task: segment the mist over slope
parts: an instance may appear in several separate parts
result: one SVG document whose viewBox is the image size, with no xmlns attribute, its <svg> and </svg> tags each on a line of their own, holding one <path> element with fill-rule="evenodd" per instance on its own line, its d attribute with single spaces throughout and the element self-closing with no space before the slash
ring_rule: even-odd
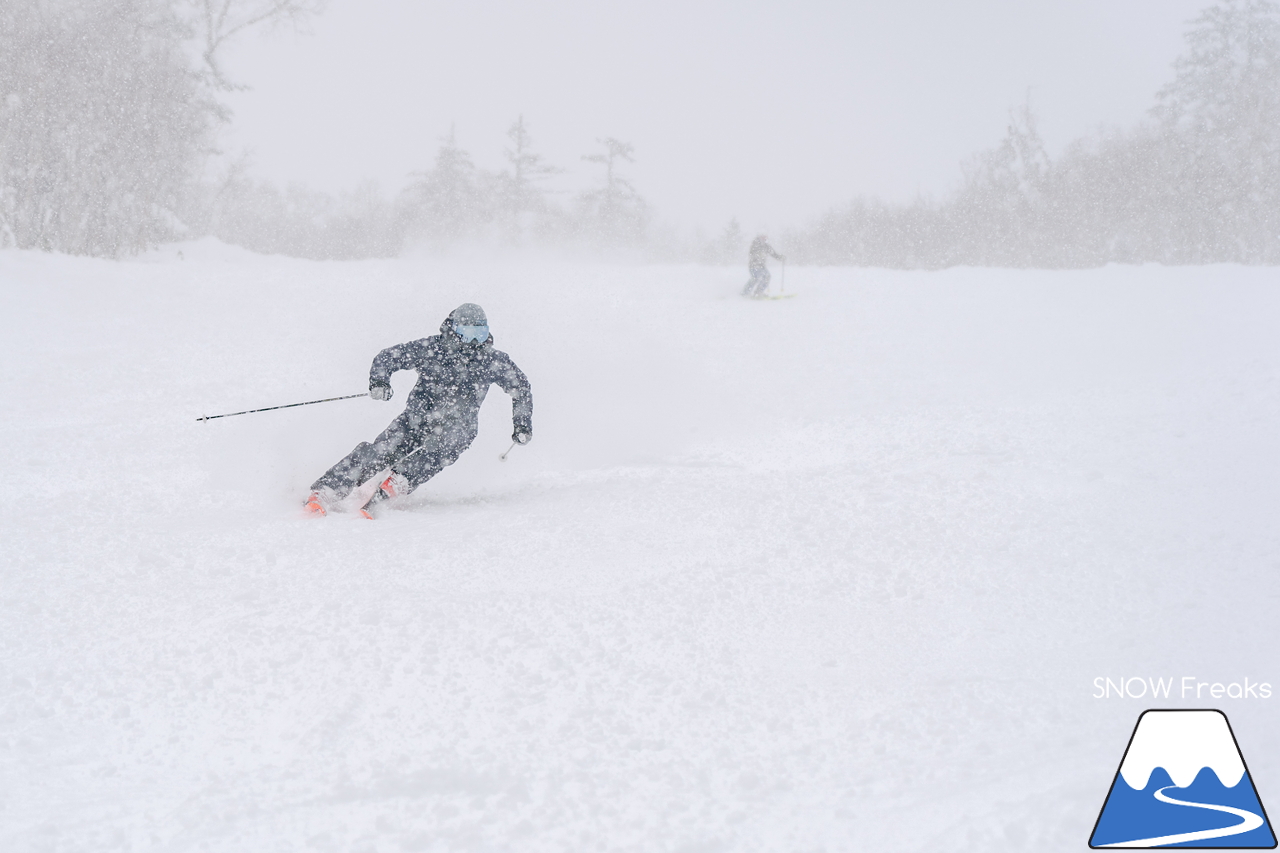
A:
<svg viewBox="0 0 1280 853">
<path fill-rule="evenodd" d="M 1126 266 L 1074 272 L 789 270 L 793 301 L 741 301 L 741 273 L 704 267 L 405 260 L 323 263 L 264 257 L 203 241 L 116 263 L 12 251 L 0 253 L 1 378 L 0 471 L 9 497 L 1 517 L 0 832 L 20 849 L 177 851 L 471 849 L 1058 849 L 1085 844 L 1141 703 L 1091 699 L 1097 675 L 1271 676 L 1275 600 L 1279 298 L 1267 268 Z M 358 441 L 370 439 L 400 410 L 410 378 L 396 376 L 394 401 L 355 400 L 196 424 L 196 416 L 360 392 L 378 349 L 429 333 L 463 300 L 484 305 L 496 339 L 533 381 L 535 441 L 499 462 L 510 432 L 508 398 L 491 390 L 475 446 L 456 464 L 378 522 L 299 517 L 307 484 Z M 1264 797 L 1279 769 L 1265 701 L 1227 706 Z"/>
</svg>

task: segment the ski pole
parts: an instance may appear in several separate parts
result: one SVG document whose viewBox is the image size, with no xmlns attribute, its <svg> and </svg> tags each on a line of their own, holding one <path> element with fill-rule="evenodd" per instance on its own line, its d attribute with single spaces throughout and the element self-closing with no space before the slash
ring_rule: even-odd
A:
<svg viewBox="0 0 1280 853">
<path fill-rule="evenodd" d="M 505 461 L 509 453 L 513 450 L 517 443 L 513 441 L 512 445 L 505 452 L 500 455 L 500 461 Z"/>
<path fill-rule="evenodd" d="M 781 260 L 781 279 L 780 292 L 785 294 L 785 258 Z"/>
<path fill-rule="evenodd" d="M 352 399 L 358 397 L 369 397 L 368 391 L 360 394 L 344 396 L 304 402 L 237 412 L 200 417 L 196 419 L 199 422 L 221 418 L 294 407 L 347 399 Z"/>
</svg>

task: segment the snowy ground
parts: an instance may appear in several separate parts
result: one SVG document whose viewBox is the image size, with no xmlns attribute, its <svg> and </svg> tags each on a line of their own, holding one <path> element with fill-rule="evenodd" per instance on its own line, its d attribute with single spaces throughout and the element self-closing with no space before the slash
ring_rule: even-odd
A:
<svg viewBox="0 0 1280 853">
<path fill-rule="evenodd" d="M 17 851 L 1082 850 L 1138 713 L 1147 706 L 1222 707 L 1232 720 L 1264 803 L 1280 811 L 1280 670 L 1276 670 L 1280 388 L 1280 296 L 1272 269 L 1120 267 L 1081 272 L 788 270 L 797 299 L 753 304 L 735 297 L 744 273 L 716 268 L 422 261 L 312 264 L 197 243 L 122 263 L 0 252 L 0 477 L 0 838 Z M 362 391 L 370 358 L 383 346 L 432 333 L 450 308 L 469 299 L 486 306 L 496 338 L 534 382 L 535 441 L 499 463 L 510 432 L 508 397 L 493 389 L 472 451 L 383 520 L 303 519 L 297 509 L 312 478 L 397 413 L 411 378 L 401 374 L 392 403 L 363 399 L 203 423 L 196 416 Z M 1272 681 L 1277 698 L 1178 702 L 1092 698 L 1095 676 Z"/>
</svg>

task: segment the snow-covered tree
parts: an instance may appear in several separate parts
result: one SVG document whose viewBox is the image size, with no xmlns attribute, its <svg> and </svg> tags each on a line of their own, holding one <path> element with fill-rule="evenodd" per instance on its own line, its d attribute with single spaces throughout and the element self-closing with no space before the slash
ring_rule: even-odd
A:
<svg viewBox="0 0 1280 853">
<path fill-rule="evenodd" d="M 720 262 L 725 263 L 740 263 L 745 255 L 747 243 L 745 235 L 741 226 L 735 216 L 724 228 L 717 242 L 717 255 Z"/>
<path fill-rule="evenodd" d="M 353 191 L 332 195 L 291 183 L 282 190 L 269 183 L 249 179 L 238 163 L 208 202 L 214 215 L 208 229 L 222 240 L 257 251 L 317 259 L 348 259 L 393 256 L 399 252 L 401 239 L 394 205 L 385 198 L 374 182 L 366 182 Z"/>
<path fill-rule="evenodd" d="M 433 168 L 427 172 L 415 173 L 416 180 L 404 191 L 403 198 L 410 239 L 422 239 L 435 246 L 444 246 L 465 238 L 474 238 L 493 217 L 493 208 L 498 193 L 496 177 L 476 168 L 469 154 L 458 145 L 455 132 L 452 128 L 438 148 Z"/>
<path fill-rule="evenodd" d="M 547 208 L 547 197 L 540 184 L 561 170 L 547 163 L 541 155 L 533 151 L 531 138 L 526 124 L 521 114 L 506 132 L 510 145 L 504 149 L 504 157 L 510 165 L 510 171 L 503 174 L 503 189 L 502 208 L 517 233 L 525 226 L 520 220 L 527 215 L 543 213 Z"/>
<path fill-rule="evenodd" d="M 961 262 L 1020 266 L 1028 250 L 1043 237 L 1046 185 L 1052 166 L 1038 131 L 1036 118 L 1028 101 L 1021 108 L 1011 111 L 1005 138 L 1000 145 L 971 159 L 965 168 L 965 184 L 952 205 L 952 218 L 957 241 L 957 260 Z"/>
<path fill-rule="evenodd" d="M 583 155 L 582 160 L 604 165 L 604 179 L 602 185 L 580 196 L 579 228 L 591 241 L 604 245 L 632 245 L 640 239 L 648 223 L 648 207 L 630 182 L 622 176 L 620 171 L 622 162 L 634 162 L 634 145 L 609 137 L 597 140 L 604 150 L 598 153 Z"/>
<path fill-rule="evenodd" d="M 180 213 L 213 144 L 213 130 L 228 114 L 214 97 L 222 81 L 216 65 L 216 52 L 245 28 L 300 15 L 308 4 L 300 0 L 5 0 L 0 5 L 0 245 L 107 256 L 135 252 L 186 232 Z M 190 46 L 203 40 L 203 59 L 198 59 Z"/>
<path fill-rule="evenodd" d="M 1175 79 L 1159 93 L 1155 114 L 1164 130 L 1166 167 L 1179 178 L 1165 199 L 1180 212 L 1176 219 L 1184 260 L 1219 259 L 1241 257 L 1280 260 L 1275 244 L 1280 233 L 1280 7 L 1270 0 L 1223 0 L 1202 12 L 1186 35 L 1187 50 L 1175 63 Z"/>
<path fill-rule="evenodd" d="M 1165 121 L 1217 139 L 1246 144 L 1259 135 L 1270 136 L 1280 132 L 1275 125 L 1280 111 L 1280 7 L 1271 0 L 1224 0 L 1202 12 L 1185 36 L 1188 49 L 1175 63 L 1176 78 L 1159 92 L 1156 113 Z"/>
<path fill-rule="evenodd" d="M 797 256 L 836 262 L 873 262 L 899 266 L 942 266 L 950 264 L 1078 266 L 1120 262 L 1206 263 L 1222 261 L 1280 263 L 1280 6 L 1270 0 L 1220 0 L 1190 22 L 1185 50 L 1174 65 L 1174 79 L 1158 93 L 1151 120 L 1129 130 L 1112 130 L 1074 143 L 1054 162 L 1046 155 L 1029 108 L 1015 112 L 1004 142 L 969 162 L 962 190 L 942 204 L 903 207 L 860 201 L 824 217 L 817 225 L 796 236 Z"/>
<path fill-rule="evenodd" d="M 220 111 L 201 85 L 182 46 L 187 30 L 170 5 L 146 0 L 103 0 L 91 3 L 52 3 L 39 0 L 7 0 L 0 8 L 0 236 L 19 247 L 111 256 L 138 250 L 181 231 L 174 211 L 207 150 Z"/>
<path fill-rule="evenodd" d="M 324 8 L 328 0 L 175 0 L 173 9 L 188 22 L 190 30 L 198 39 L 204 72 L 215 87 L 223 89 L 243 88 L 243 84 L 236 84 L 227 79 L 222 71 L 219 60 L 220 52 L 225 45 L 247 30 L 263 25 L 291 24 L 297 27 Z"/>
</svg>

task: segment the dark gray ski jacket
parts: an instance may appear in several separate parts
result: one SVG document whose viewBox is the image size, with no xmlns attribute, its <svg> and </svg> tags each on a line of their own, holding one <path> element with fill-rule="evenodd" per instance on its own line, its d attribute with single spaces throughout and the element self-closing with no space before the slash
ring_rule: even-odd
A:
<svg viewBox="0 0 1280 853">
<path fill-rule="evenodd" d="M 771 256 L 776 259 L 780 259 L 781 255 L 774 250 L 763 237 L 756 237 L 750 245 L 748 265 L 751 271 L 767 268 L 766 256 Z"/>
<path fill-rule="evenodd" d="M 532 397 L 530 382 L 507 354 L 494 348 L 492 335 L 482 344 L 464 344 L 453 330 L 454 318 L 452 313 L 440 326 L 441 334 L 387 348 L 375 357 L 370 372 L 370 388 L 389 385 L 390 375 L 398 370 L 416 370 L 418 379 L 404 410 L 434 432 L 462 433 L 468 442 L 478 433 L 478 413 L 491 384 L 496 384 L 513 398 L 512 408 L 515 431 L 532 435 Z"/>
</svg>

